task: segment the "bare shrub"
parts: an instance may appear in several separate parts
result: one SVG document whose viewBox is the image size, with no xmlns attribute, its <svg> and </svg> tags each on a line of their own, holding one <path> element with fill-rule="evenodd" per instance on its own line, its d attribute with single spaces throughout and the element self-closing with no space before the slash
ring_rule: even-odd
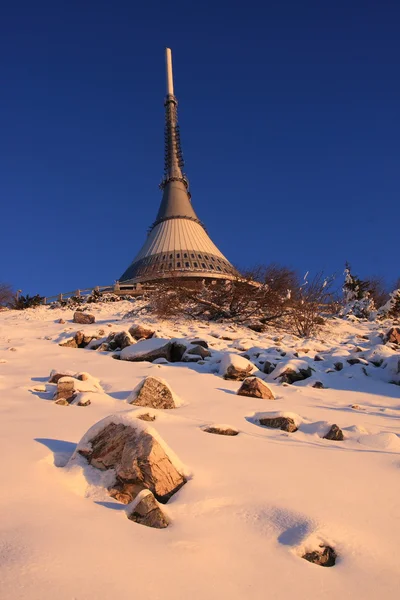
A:
<svg viewBox="0 0 400 600">
<path fill-rule="evenodd" d="M 383 278 L 378 276 L 371 276 L 368 280 L 368 290 L 372 299 L 374 303 L 375 307 L 381 307 L 387 302 L 389 298 L 389 294 L 387 290 L 385 282 Z"/>
<path fill-rule="evenodd" d="M 322 314 L 330 311 L 330 307 L 333 300 L 333 294 L 332 290 L 333 278 L 328 278 L 324 277 L 323 273 L 318 273 L 309 282 L 306 275 L 303 284 L 298 287 L 295 291 L 292 298 L 292 304 L 290 308 L 290 320 L 294 329 L 295 333 L 301 337 L 308 337 L 316 333 L 325 322 Z"/>
</svg>

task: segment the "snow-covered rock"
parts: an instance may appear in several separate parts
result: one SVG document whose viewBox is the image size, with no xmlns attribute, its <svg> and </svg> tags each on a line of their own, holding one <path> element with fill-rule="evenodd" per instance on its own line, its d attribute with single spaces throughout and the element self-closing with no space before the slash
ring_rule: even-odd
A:
<svg viewBox="0 0 400 600">
<path fill-rule="evenodd" d="M 290 359 L 290 360 L 283 362 L 276 367 L 270 376 L 275 380 L 279 379 L 281 383 L 287 383 L 292 384 L 298 381 L 301 381 L 312 376 L 312 369 L 309 364 L 309 363 L 304 360 L 298 359 Z"/>
<path fill-rule="evenodd" d="M 95 322 L 95 316 L 92 314 L 85 312 L 81 311 L 77 311 L 74 313 L 73 320 L 74 322 L 80 324 L 91 324 Z"/>
<path fill-rule="evenodd" d="M 138 406 L 155 408 L 158 409 L 172 409 L 178 407 L 181 403 L 180 399 L 174 393 L 168 383 L 163 379 L 157 377 L 149 376 L 143 379 L 130 394 L 127 400 L 128 403 Z"/>
<path fill-rule="evenodd" d="M 143 489 L 150 489 L 159 502 L 165 503 L 187 482 L 180 467 L 179 462 L 154 429 L 150 427 L 144 422 L 137 419 L 130 413 L 118 413 L 104 419 L 95 425 L 87 432 L 78 445 L 72 461 L 78 454 L 84 457 L 92 467 L 102 470 L 114 469 L 116 480 L 123 484 L 137 484 Z"/>
<path fill-rule="evenodd" d="M 247 377 L 242 384 L 237 392 L 238 395 L 251 397 L 258 398 L 269 399 L 274 400 L 274 395 L 272 391 L 268 385 L 261 379 L 257 377 Z"/>
<path fill-rule="evenodd" d="M 160 529 L 168 527 L 169 521 L 167 517 L 157 502 L 154 496 L 150 490 L 146 489 L 141 491 L 129 507 L 127 511 L 128 519 L 140 524 L 150 527 Z"/>
<path fill-rule="evenodd" d="M 230 379 L 242 381 L 252 373 L 256 369 L 254 365 L 248 360 L 235 354 L 231 353 L 225 353 L 222 357 L 219 370 L 219 374 L 223 376 L 226 379 Z"/>
<path fill-rule="evenodd" d="M 152 338 L 146 340 L 140 341 L 133 345 L 127 347 L 122 350 L 120 356 L 121 360 L 125 360 L 133 362 L 138 362 L 145 361 L 152 362 L 157 359 L 163 358 L 169 362 L 180 362 L 187 348 L 186 344 L 179 340 L 168 340 L 161 338 Z"/>
</svg>

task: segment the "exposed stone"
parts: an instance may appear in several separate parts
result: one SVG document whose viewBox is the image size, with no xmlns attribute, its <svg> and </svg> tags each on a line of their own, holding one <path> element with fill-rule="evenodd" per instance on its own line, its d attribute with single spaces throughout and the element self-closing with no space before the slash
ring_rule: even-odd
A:
<svg viewBox="0 0 400 600">
<path fill-rule="evenodd" d="M 186 351 L 186 345 L 175 341 L 170 341 L 165 344 L 146 352 L 127 352 L 122 351 L 121 359 L 133 362 L 144 362 L 142 361 L 152 362 L 160 358 L 164 358 L 169 362 L 181 362 L 184 354 Z"/>
<path fill-rule="evenodd" d="M 138 406 L 144 406 L 159 409 L 171 409 L 176 408 L 173 392 L 167 383 L 163 380 L 152 376 L 148 376 L 139 384 L 128 398 L 128 403 Z"/>
<path fill-rule="evenodd" d="M 97 339 L 97 335 L 89 335 L 84 333 L 84 332 L 80 330 L 75 333 L 74 337 L 69 339 L 63 342 L 58 345 L 65 347 L 84 348 L 89 345 L 92 341 Z"/>
<path fill-rule="evenodd" d="M 277 365 L 267 360 L 264 363 L 263 368 L 263 372 L 266 374 L 271 374 L 274 369 L 275 369 L 276 366 Z"/>
<path fill-rule="evenodd" d="M 290 367 L 288 367 L 277 377 L 275 379 L 279 378 L 282 383 L 292 384 L 298 381 L 304 380 L 312 376 L 312 371 L 311 367 L 303 368 L 296 370 Z"/>
<path fill-rule="evenodd" d="M 336 371 L 341 371 L 343 368 L 343 363 L 339 361 L 334 363 L 334 367 Z"/>
<path fill-rule="evenodd" d="M 202 346 L 202 345 L 198 344 L 189 348 L 187 351 L 187 354 L 198 356 L 203 359 L 211 356 L 211 352 L 207 349 Z"/>
<path fill-rule="evenodd" d="M 105 336 L 105 330 L 103 329 L 99 329 L 97 333 L 98 336 L 101 337 Z"/>
<path fill-rule="evenodd" d="M 84 324 L 91 324 L 95 322 L 95 316 L 89 313 L 88 313 L 81 311 L 76 311 L 74 314 L 73 320 L 75 323 Z"/>
<path fill-rule="evenodd" d="M 58 379 L 57 385 L 57 389 L 54 396 L 54 400 L 59 401 L 57 400 L 63 399 L 69 404 L 75 399 L 76 395 L 74 377 L 63 377 Z"/>
<path fill-rule="evenodd" d="M 230 436 L 235 436 L 239 434 L 239 432 L 237 429 L 227 426 L 208 426 L 203 428 L 203 432 L 204 431 L 208 433 L 221 435 Z"/>
<path fill-rule="evenodd" d="M 129 329 L 129 333 L 133 338 L 137 340 L 142 339 L 148 339 L 154 336 L 154 330 L 139 324 L 133 324 Z"/>
<path fill-rule="evenodd" d="M 61 398 L 57 400 L 56 399 L 55 404 L 65 406 L 69 406 L 70 404 L 70 402 L 64 398 Z"/>
<path fill-rule="evenodd" d="M 124 504 L 128 504 L 133 501 L 142 490 L 145 489 L 142 484 L 117 481 L 113 486 L 108 489 L 109 495 Z"/>
<path fill-rule="evenodd" d="M 305 553 L 302 557 L 306 560 L 317 565 L 325 567 L 331 567 L 335 565 L 337 557 L 335 550 L 331 546 L 320 545 L 321 550 L 314 551 Z"/>
<path fill-rule="evenodd" d="M 268 427 L 280 429 L 291 433 L 297 431 L 297 427 L 294 420 L 289 417 L 284 417 L 280 417 L 262 418 L 259 419 L 260 426 L 261 425 Z"/>
<path fill-rule="evenodd" d="M 152 422 L 156 420 L 156 416 L 148 413 L 144 413 L 144 414 L 137 415 L 137 418 L 144 421 Z"/>
<path fill-rule="evenodd" d="M 78 348 L 78 346 L 76 342 L 75 337 L 72 337 L 63 342 L 58 345 L 64 347 Z"/>
<path fill-rule="evenodd" d="M 318 354 L 316 356 L 315 354 L 314 361 L 319 362 L 317 361 L 322 361 L 325 359 Z"/>
<path fill-rule="evenodd" d="M 335 424 L 333 424 L 328 432 L 324 437 L 324 439 L 326 439 L 334 441 L 342 441 L 344 440 L 344 436 L 342 430 Z"/>
<path fill-rule="evenodd" d="M 190 344 L 194 344 L 197 346 L 201 346 L 206 349 L 208 348 L 208 343 L 204 340 L 199 339 L 195 339 L 190 342 Z"/>
<path fill-rule="evenodd" d="M 384 335 L 383 340 L 385 344 L 390 343 L 392 343 L 400 345 L 400 327 L 396 326 L 394 326 L 389 329 Z"/>
<path fill-rule="evenodd" d="M 240 381 L 242 381 L 251 374 L 254 369 L 254 365 L 246 359 L 235 354 L 226 353 L 223 357 L 221 361 L 220 368 L 220 374 L 226 379 L 230 379 Z"/>
<path fill-rule="evenodd" d="M 257 377 L 247 377 L 243 382 L 241 386 L 237 392 L 238 395 L 252 397 L 257 398 L 270 399 L 274 399 L 273 393 L 268 385 L 261 379 Z"/>
<path fill-rule="evenodd" d="M 134 340 L 130 334 L 125 331 L 116 333 L 112 333 L 108 336 L 107 341 L 108 346 L 111 351 L 119 349 L 123 349 L 134 344 Z"/>
<path fill-rule="evenodd" d="M 61 318 L 57 321 L 59 324 L 65 324 L 65 320 Z"/>
<path fill-rule="evenodd" d="M 86 457 L 88 461 L 92 466 L 101 470 L 115 469 L 118 481 L 122 483 L 134 483 L 151 490 L 159 502 L 164 503 L 186 483 L 186 479 L 175 467 L 163 447 L 153 435 L 150 430 L 135 427 L 130 425 L 110 423 L 103 428 L 90 442 L 90 449 L 78 449 L 79 453 Z"/>
<path fill-rule="evenodd" d="M 128 519 L 149 527 L 161 529 L 168 527 L 169 523 L 168 519 L 158 504 L 154 496 L 149 490 L 141 492 L 137 499 L 137 502 L 131 512 L 128 513 Z"/>
<path fill-rule="evenodd" d="M 312 387 L 318 389 L 324 389 L 324 387 L 325 387 L 321 381 L 316 381 L 313 385 Z"/>
<path fill-rule="evenodd" d="M 49 383 L 53 383 L 57 384 L 59 380 L 60 379 L 64 377 L 74 377 L 75 375 L 73 372 L 69 371 L 62 371 L 52 370 L 49 377 Z"/>
<path fill-rule="evenodd" d="M 351 365 L 353 365 L 361 363 L 360 359 L 356 358 L 349 358 L 351 359 L 347 359 L 347 362 Z"/>
</svg>

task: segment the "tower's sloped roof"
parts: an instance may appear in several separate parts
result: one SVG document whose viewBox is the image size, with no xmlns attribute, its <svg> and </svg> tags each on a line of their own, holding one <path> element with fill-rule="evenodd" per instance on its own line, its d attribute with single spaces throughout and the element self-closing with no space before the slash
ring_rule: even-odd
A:
<svg viewBox="0 0 400 600">
<path fill-rule="evenodd" d="M 173 93 L 172 68 L 170 50 L 167 48 L 167 96 L 164 104 L 166 113 L 165 130 L 165 161 L 164 178 L 161 185 L 163 196 L 156 219 L 151 228 L 147 240 L 131 264 L 119 280 L 125 283 L 150 281 L 172 276 L 187 277 L 231 278 L 237 276 L 237 272 L 212 241 L 197 216 L 192 205 L 188 188 L 188 180 L 182 171 L 183 161 L 177 117 L 177 101 Z"/>
</svg>

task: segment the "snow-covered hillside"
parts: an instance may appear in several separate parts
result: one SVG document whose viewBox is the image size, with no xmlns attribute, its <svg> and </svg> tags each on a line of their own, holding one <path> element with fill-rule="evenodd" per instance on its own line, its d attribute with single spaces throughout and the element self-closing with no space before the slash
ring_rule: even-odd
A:
<svg viewBox="0 0 400 600">
<path fill-rule="evenodd" d="M 0 312 L 0 444 L 1 452 L 0 581 L 1 597 L 8 600 L 101 600 L 109 597 L 171 600 L 262 599 L 360 598 L 367 600 L 398 598 L 400 571 L 398 559 L 400 475 L 400 349 L 381 338 L 391 323 L 355 323 L 332 318 L 317 338 L 303 340 L 274 329 L 261 333 L 233 325 L 190 321 L 156 322 L 146 315 L 127 316 L 133 304 L 121 302 L 89 307 L 97 322 L 85 326 L 72 323 L 73 310 L 43 308 Z M 150 425 L 175 456 L 188 482 L 162 507 L 171 523 L 166 529 L 152 529 L 126 519 L 126 506 L 109 496 L 102 477 L 90 477 L 79 461 L 70 460 L 78 443 L 91 426 L 107 416 L 120 412 L 121 423 L 147 411 L 156 418 Z M 155 329 L 156 338 L 132 344 L 122 351 L 128 359 L 173 341 L 188 346 L 197 339 L 207 343 L 209 352 L 195 362 L 135 362 L 112 359 L 115 353 L 63 346 L 79 329 L 89 337 L 106 338 L 110 332 L 127 331 L 134 322 Z M 174 410 L 146 409 L 125 402 L 144 377 L 151 375 L 166 381 L 178 401 Z M 48 382 L 51 371 L 89 374 L 93 377 L 79 383 L 77 393 L 91 404 L 61 406 L 52 400 L 58 384 Z M 270 399 L 236 395 L 242 383 L 222 377 L 230 363 L 244 370 L 250 361 L 249 374 L 263 378 L 276 398 Z M 335 549 L 338 558 L 334 568 L 324 568 L 301 559 L 305 552 L 316 550 L 322 543 Z M 298 429 L 293 433 L 261 426 L 260 418 L 291 416 Z M 223 424 L 239 431 L 238 435 L 212 435 L 204 428 Z M 333 423 L 343 431 L 344 441 L 323 439 Z M 287 371 L 310 375 L 289 385 Z"/>
</svg>

